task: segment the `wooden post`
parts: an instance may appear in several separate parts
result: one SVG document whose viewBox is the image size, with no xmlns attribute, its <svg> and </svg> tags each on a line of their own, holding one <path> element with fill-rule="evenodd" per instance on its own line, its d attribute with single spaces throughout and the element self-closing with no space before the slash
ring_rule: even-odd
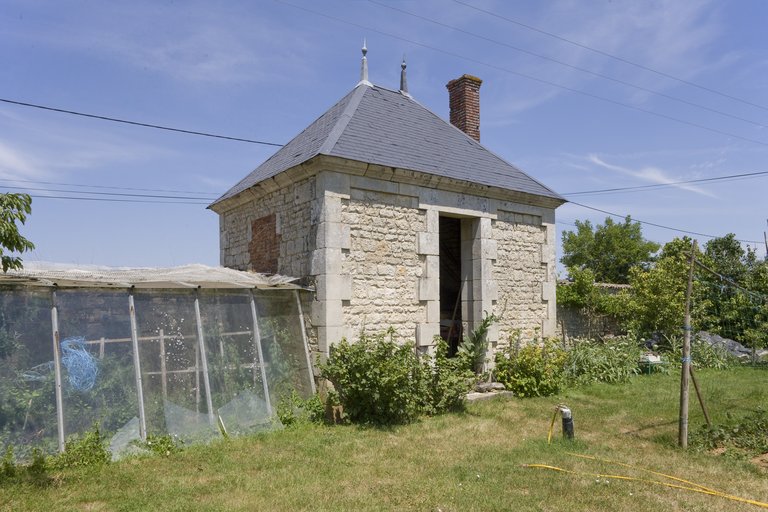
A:
<svg viewBox="0 0 768 512">
<path fill-rule="evenodd" d="M 711 428 L 711 421 L 700 390 L 692 365 L 691 364 L 690 368 L 690 376 L 694 386 L 698 400 L 702 409 L 703 414 L 705 418 L 706 423 L 709 428 Z"/>
<path fill-rule="evenodd" d="M 105 353 L 105 338 L 101 336 L 99 344 L 99 358 L 103 360 Z"/>
<path fill-rule="evenodd" d="M 692 244 L 692 248 L 686 295 L 684 328 L 684 339 L 682 351 L 681 387 L 680 396 L 679 425 L 679 446 L 683 448 L 687 448 L 688 442 L 689 382 L 691 359 L 690 351 L 691 331 L 690 305 L 692 292 L 693 276 L 697 246 L 697 242 L 695 239 Z"/>
</svg>

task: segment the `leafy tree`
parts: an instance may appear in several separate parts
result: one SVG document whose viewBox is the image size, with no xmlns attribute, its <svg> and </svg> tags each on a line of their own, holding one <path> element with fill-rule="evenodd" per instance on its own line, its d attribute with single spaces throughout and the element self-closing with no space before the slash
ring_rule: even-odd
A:
<svg viewBox="0 0 768 512">
<path fill-rule="evenodd" d="M 27 217 L 31 212 L 31 197 L 27 194 L 6 193 L 0 195 L 0 254 L 3 272 L 12 269 L 22 269 L 22 259 L 18 256 L 13 256 L 12 253 L 21 253 L 34 249 L 34 244 L 20 234 L 17 222 L 24 224 Z"/>
<path fill-rule="evenodd" d="M 627 216 L 623 222 L 617 224 L 609 217 L 605 219 L 605 224 L 593 227 L 590 221 L 576 221 L 576 231 L 565 231 L 562 236 L 563 256 L 561 260 L 565 266 L 580 269 L 590 269 L 594 274 L 596 281 L 623 284 L 628 283 L 630 270 L 634 267 L 647 267 L 654 259 L 653 255 L 659 248 L 659 244 L 643 238 L 640 225 Z"/>
</svg>

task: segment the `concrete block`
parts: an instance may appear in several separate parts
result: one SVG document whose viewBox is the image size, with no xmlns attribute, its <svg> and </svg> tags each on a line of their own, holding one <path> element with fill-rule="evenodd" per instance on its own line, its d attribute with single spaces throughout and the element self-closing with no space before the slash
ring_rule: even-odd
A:
<svg viewBox="0 0 768 512">
<path fill-rule="evenodd" d="M 496 240 L 490 239 L 484 239 L 482 246 L 482 257 L 487 259 L 494 260 L 498 259 L 498 244 Z"/>
<path fill-rule="evenodd" d="M 496 344 L 499 340 L 499 326 L 498 322 L 493 322 L 488 328 L 486 336 L 486 341 L 491 344 Z"/>
<path fill-rule="evenodd" d="M 426 302 L 426 313 L 427 323 L 440 323 L 440 304 L 438 300 L 432 300 Z"/>
<path fill-rule="evenodd" d="M 352 296 L 352 280 L 351 276 L 344 276 L 336 274 L 326 274 L 324 275 L 318 275 L 316 279 L 316 287 L 318 300 L 351 300 Z"/>
<path fill-rule="evenodd" d="M 316 249 L 331 248 L 350 249 L 351 237 L 350 226 L 339 222 L 322 222 L 317 225 Z"/>
<path fill-rule="evenodd" d="M 439 233 L 421 232 L 417 234 L 416 246 L 417 248 L 417 254 L 424 255 L 434 255 L 439 256 Z"/>
<path fill-rule="evenodd" d="M 340 248 L 325 248 L 312 251 L 310 261 L 310 275 L 337 274 L 341 273 L 342 267 L 342 257 Z"/>
<path fill-rule="evenodd" d="M 368 177 L 360 176 L 352 176 L 349 181 L 350 187 L 358 189 L 393 194 L 399 194 L 399 187 L 398 183 L 390 181 L 385 181 Z"/>
<path fill-rule="evenodd" d="M 427 277 L 421 277 L 418 282 L 418 301 L 426 301 L 439 300 L 439 279 Z"/>
<path fill-rule="evenodd" d="M 424 277 L 435 278 L 439 279 L 440 275 L 440 261 L 439 256 L 427 255 L 425 258 L 425 268 Z"/>
<path fill-rule="evenodd" d="M 317 328 L 318 338 L 318 346 L 321 353 L 328 356 L 330 347 L 340 342 L 344 338 L 349 339 L 349 330 L 347 327 L 339 325 L 340 326 L 321 326 Z"/>
<path fill-rule="evenodd" d="M 426 231 L 432 233 L 439 233 L 439 214 L 438 210 L 432 209 L 427 209 L 426 212 Z"/>
<path fill-rule="evenodd" d="M 327 171 L 322 171 L 317 176 L 316 190 L 318 195 L 328 192 L 344 196 L 349 196 L 350 192 L 350 176 L 346 174 Z"/>
<path fill-rule="evenodd" d="M 338 300 L 317 300 L 312 302 L 310 316 L 313 325 L 318 326 L 338 325 L 343 319 L 343 310 L 342 301 Z"/>
<path fill-rule="evenodd" d="M 432 346 L 434 342 L 434 337 L 440 334 L 440 327 L 439 323 L 421 323 L 417 324 L 415 336 L 417 346 L 424 347 Z"/>
<path fill-rule="evenodd" d="M 550 301 L 555 303 L 556 297 L 556 283 L 552 281 L 546 281 L 542 283 L 542 300 Z"/>
</svg>

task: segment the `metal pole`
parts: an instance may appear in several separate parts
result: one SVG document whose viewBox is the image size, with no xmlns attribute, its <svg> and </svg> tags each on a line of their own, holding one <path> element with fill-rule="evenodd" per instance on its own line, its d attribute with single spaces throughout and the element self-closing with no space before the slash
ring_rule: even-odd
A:
<svg viewBox="0 0 768 512">
<path fill-rule="evenodd" d="M 216 419 L 214 414 L 211 393 L 207 357 L 203 332 L 202 317 L 201 317 L 199 301 L 199 292 L 197 292 L 195 298 L 194 303 L 200 354 L 200 358 L 203 368 L 203 379 L 206 395 L 206 402 L 208 411 L 208 415 L 211 425 L 216 425 Z"/>
<path fill-rule="evenodd" d="M 258 358 L 258 363 L 261 376 L 268 415 L 272 416 L 272 409 L 264 361 L 262 345 L 259 326 L 258 323 L 258 315 L 254 295 L 252 290 L 249 290 L 251 311 L 252 312 L 253 324 L 254 342 L 256 346 Z"/>
<path fill-rule="evenodd" d="M 310 356 L 309 347 L 304 320 L 302 307 L 298 290 L 293 290 L 298 308 L 298 313 L 303 342 L 305 351 L 307 366 L 309 374 L 312 394 L 316 394 L 316 388 L 313 369 Z"/>
<path fill-rule="evenodd" d="M 162 391 L 163 399 L 167 401 L 167 368 L 165 347 L 164 330 L 160 328 L 159 332 L 160 354 L 160 360 L 161 382 Z"/>
<path fill-rule="evenodd" d="M 135 375 L 135 380 L 137 392 L 137 397 L 139 409 L 139 432 L 141 440 L 146 440 L 147 433 L 144 401 L 142 376 L 139 353 L 138 334 L 134 298 L 133 291 L 129 289 L 129 310 L 133 359 Z"/>
<path fill-rule="evenodd" d="M 58 442 L 58 447 L 60 452 L 64 452 L 65 448 L 64 414 L 63 409 L 62 379 L 60 345 L 60 338 L 58 322 L 58 314 L 56 302 L 56 292 L 54 288 L 51 293 L 51 311 L 52 333 L 54 361 L 55 391 L 55 396 L 57 416 Z"/>
<path fill-rule="evenodd" d="M 689 381 L 691 362 L 690 348 L 691 330 L 690 305 L 692 292 L 693 276 L 697 246 L 697 241 L 693 240 L 686 295 L 684 329 L 684 340 L 682 354 L 681 386 L 680 399 L 679 424 L 679 446 L 687 449 L 688 441 Z"/>
</svg>

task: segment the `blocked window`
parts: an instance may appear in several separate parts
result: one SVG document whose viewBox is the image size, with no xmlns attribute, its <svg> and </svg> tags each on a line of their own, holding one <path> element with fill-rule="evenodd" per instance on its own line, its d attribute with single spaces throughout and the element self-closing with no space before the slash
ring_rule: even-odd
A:
<svg viewBox="0 0 768 512">
<path fill-rule="evenodd" d="M 278 273 L 278 269 L 280 250 L 281 236 L 277 231 L 277 219 L 275 214 L 271 214 L 252 221 L 252 227 L 251 240 L 249 244 L 250 265 L 250 269 L 257 272 L 270 274 L 274 274 Z"/>
</svg>

